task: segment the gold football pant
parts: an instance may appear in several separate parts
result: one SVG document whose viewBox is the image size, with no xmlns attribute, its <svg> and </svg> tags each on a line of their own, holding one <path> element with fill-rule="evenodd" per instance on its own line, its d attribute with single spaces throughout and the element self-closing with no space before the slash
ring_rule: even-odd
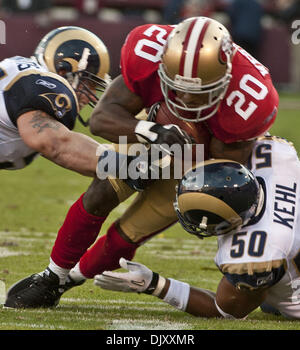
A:
<svg viewBox="0 0 300 350">
<path fill-rule="evenodd" d="M 162 231 L 176 222 L 177 222 L 177 217 L 173 205 L 176 193 L 175 188 L 179 180 L 169 179 L 171 180 L 157 180 L 150 185 L 143 191 L 138 193 L 133 202 L 126 210 L 120 218 L 120 227 L 122 231 L 131 242 L 139 243 Z M 109 178 L 111 184 L 116 192 L 121 203 L 135 192 L 125 184 L 122 180 Z"/>
</svg>

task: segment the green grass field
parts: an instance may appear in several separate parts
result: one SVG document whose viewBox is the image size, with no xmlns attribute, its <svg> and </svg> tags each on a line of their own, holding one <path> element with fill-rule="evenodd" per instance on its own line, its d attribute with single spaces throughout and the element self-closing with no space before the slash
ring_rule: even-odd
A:
<svg viewBox="0 0 300 350">
<path fill-rule="evenodd" d="M 3 300 L 3 284 L 7 288 L 16 281 L 30 274 L 41 271 L 47 266 L 52 245 L 69 207 L 87 188 L 91 180 L 56 166 L 43 158 L 39 158 L 23 171 L 1 171 L 0 232 L 0 293 Z M 176 310 L 158 299 L 145 295 L 119 293 L 100 290 L 90 281 L 66 293 L 62 298 L 59 306 L 55 309 L 25 310 L 13 310 L 0 308 L 0 330 L 166 330 L 300 330 L 300 322 L 286 320 L 281 317 L 269 316 L 264 314 L 258 309 L 242 321 L 238 321 L 197 318 Z M 215 290 L 221 276 L 213 261 L 216 250 L 216 239 L 210 238 L 202 241 L 184 232 L 178 224 L 138 249 L 135 260 L 145 264 L 163 275 L 181 280 L 200 287 Z M 298 135 L 300 128 L 299 110 L 300 106 L 300 96 L 291 96 L 283 95 L 281 101 L 279 115 L 272 130 L 273 134 L 288 138 L 300 151 L 300 140 Z M 101 234 L 105 233 L 109 224 L 122 213 L 127 204 L 123 204 L 110 215 L 103 227 Z M 78 127 L 78 130 L 85 132 L 82 128 Z"/>
</svg>

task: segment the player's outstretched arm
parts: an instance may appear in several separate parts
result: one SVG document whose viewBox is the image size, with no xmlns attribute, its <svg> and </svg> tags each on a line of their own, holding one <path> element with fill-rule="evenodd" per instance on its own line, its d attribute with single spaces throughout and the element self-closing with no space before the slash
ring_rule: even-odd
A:
<svg viewBox="0 0 300 350">
<path fill-rule="evenodd" d="M 177 280 L 167 279 L 152 271 L 148 267 L 136 262 L 130 262 L 121 257 L 120 262 L 120 266 L 128 270 L 128 272 L 116 272 L 106 271 L 101 274 L 94 277 L 94 284 L 104 289 L 116 291 L 144 293 L 153 295 L 158 297 L 164 301 L 180 310 L 184 311 L 198 317 L 220 317 L 232 319 L 237 318 L 243 318 L 260 305 L 266 297 L 267 290 L 250 291 L 248 290 L 244 291 L 238 290 L 228 282 L 225 277 L 221 280 L 216 293 L 204 289 L 193 287 L 186 283 Z"/>
<path fill-rule="evenodd" d="M 17 121 L 19 132 L 24 142 L 31 148 L 42 154 L 46 158 L 63 167 L 77 172 L 83 175 L 95 177 L 98 158 L 96 152 L 99 145 L 96 141 L 86 135 L 71 131 L 61 123 L 42 111 L 30 111 L 20 116 Z"/>
</svg>

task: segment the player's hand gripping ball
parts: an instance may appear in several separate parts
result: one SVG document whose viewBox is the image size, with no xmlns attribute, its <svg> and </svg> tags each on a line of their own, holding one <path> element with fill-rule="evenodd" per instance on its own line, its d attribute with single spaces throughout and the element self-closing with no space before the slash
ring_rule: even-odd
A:
<svg viewBox="0 0 300 350">
<path fill-rule="evenodd" d="M 209 159 L 209 146 L 211 138 L 211 134 L 204 122 L 199 122 L 197 123 L 185 121 L 178 118 L 174 115 L 171 112 L 168 108 L 165 102 L 161 102 L 155 109 L 151 116 L 150 114 L 151 121 L 164 125 L 173 124 L 177 125 L 180 129 L 185 131 L 193 140 L 197 144 L 204 144 L 204 160 Z M 196 148 L 197 147 L 193 146 L 193 160 L 196 160 Z"/>
</svg>

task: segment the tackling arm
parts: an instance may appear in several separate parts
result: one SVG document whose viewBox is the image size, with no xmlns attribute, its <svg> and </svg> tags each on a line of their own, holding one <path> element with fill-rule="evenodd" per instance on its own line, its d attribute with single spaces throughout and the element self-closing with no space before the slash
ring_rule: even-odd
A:
<svg viewBox="0 0 300 350">
<path fill-rule="evenodd" d="M 100 144 L 91 138 L 83 134 L 71 131 L 62 124 L 44 112 L 40 111 L 31 111 L 20 116 L 17 121 L 20 134 L 24 142 L 32 149 L 38 152 L 58 165 L 86 176 L 97 177 L 102 180 L 109 176 L 118 176 L 126 171 L 128 162 L 132 161 L 136 157 L 120 153 L 115 151 L 114 146 L 107 144 Z M 131 179 L 129 175 L 124 181 L 132 188 L 139 191 L 143 190 L 147 184 L 138 179 Z"/>
<path fill-rule="evenodd" d="M 267 289 L 249 290 L 239 290 L 232 285 L 224 276 L 218 286 L 216 294 L 214 296 L 207 291 L 193 287 L 190 288 L 190 294 L 186 310 L 185 311 L 195 316 L 206 317 L 212 317 L 237 318 L 237 319 L 246 317 L 251 312 L 261 305 L 265 298 L 267 293 Z"/>
<path fill-rule="evenodd" d="M 96 275 L 94 279 L 94 284 L 104 289 L 116 291 L 144 293 L 153 295 L 158 297 L 176 308 L 198 317 L 204 317 L 208 318 L 212 317 L 237 318 L 243 318 L 260 305 L 264 300 L 267 294 L 267 288 L 252 290 L 237 290 L 224 276 L 220 282 L 216 294 L 211 291 L 190 286 L 186 283 L 171 279 L 166 279 L 143 265 L 135 262 L 131 262 L 121 258 L 120 261 L 120 266 L 128 270 L 127 273 L 106 271 L 100 275 Z"/>
<path fill-rule="evenodd" d="M 17 121 L 18 128 L 23 141 L 31 148 L 42 154 L 46 158 L 63 167 L 77 172 L 83 175 L 90 176 L 96 176 L 96 170 L 98 159 L 96 152 L 99 144 L 91 138 L 85 135 L 71 131 L 61 123 L 42 111 L 30 111 L 20 116 Z"/>
</svg>

